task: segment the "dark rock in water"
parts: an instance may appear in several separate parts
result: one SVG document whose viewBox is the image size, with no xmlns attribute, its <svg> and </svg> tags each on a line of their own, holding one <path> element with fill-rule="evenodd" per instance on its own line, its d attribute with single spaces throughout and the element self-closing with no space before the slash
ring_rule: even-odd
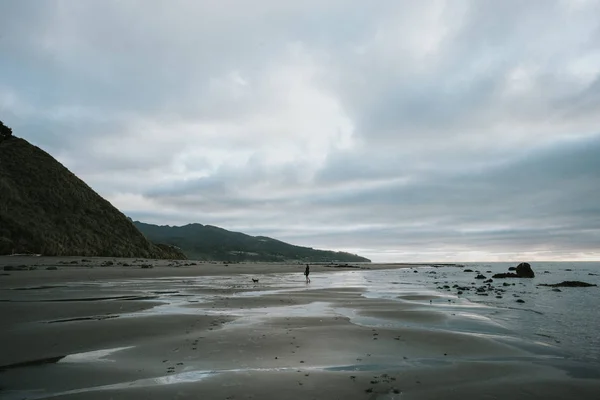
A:
<svg viewBox="0 0 600 400">
<path fill-rule="evenodd" d="M 456 293 L 459 295 L 463 294 L 463 291 L 460 291 L 460 290 Z"/>
<path fill-rule="evenodd" d="M 557 292 L 563 292 L 561 290 L 557 288 L 553 288 L 552 291 Z"/>
<path fill-rule="evenodd" d="M 148 269 L 153 268 L 153 265 L 147 264 L 142 264 L 140 267 L 143 269 Z"/>
<path fill-rule="evenodd" d="M 501 299 L 504 297 L 500 295 L 497 295 L 496 298 Z"/>
<path fill-rule="evenodd" d="M 483 282 L 484 283 L 493 283 L 493 279 L 488 279 Z"/>
<path fill-rule="evenodd" d="M 471 269 L 464 269 L 463 272 L 473 272 L 473 270 Z"/>
<path fill-rule="evenodd" d="M 565 271 L 572 271 L 572 269 L 565 269 Z"/>
<path fill-rule="evenodd" d="M 491 277 L 495 279 L 510 278 L 519 278 L 519 276 L 515 273 L 498 273 L 500 274 L 495 274 Z"/>
<path fill-rule="evenodd" d="M 59 269 L 55 266 L 50 266 L 46 267 L 46 270 L 57 270 Z"/>
<path fill-rule="evenodd" d="M 579 281 L 564 281 L 556 284 L 540 284 L 537 286 L 554 287 L 593 287 L 598 285 Z"/>
<path fill-rule="evenodd" d="M 481 274 L 478 275 L 474 278 L 477 279 L 486 279 L 486 276 L 485 276 Z"/>
<path fill-rule="evenodd" d="M 493 271 L 490 270 L 486 271 L 486 273 L 493 273 L 491 272 Z"/>
<path fill-rule="evenodd" d="M 506 282 L 505 283 L 504 281 L 503 286 L 511 286 L 511 284 Z"/>
<path fill-rule="evenodd" d="M 516 267 L 509 267 L 508 270 L 511 271 L 516 271 Z"/>
<path fill-rule="evenodd" d="M 544 271 L 544 274 L 548 274 L 551 272 L 548 271 Z"/>
<path fill-rule="evenodd" d="M 519 303 L 525 303 L 525 301 L 521 299 L 517 299 L 516 302 Z"/>
<path fill-rule="evenodd" d="M 516 268 L 516 273 L 519 277 L 526 278 L 532 278 L 536 277 L 529 263 L 520 263 Z"/>
<path fill-rule="evenodd" d="M 511 272 L 505 273 L 501 273 L 491 276 L 496 279 L 509 278 L 532 278 L 536 276 L 531 268 L 530 264 L 526 263 L 520 263 L 515 269 L 516 273 Z M 508 269 L 511 270 L 511 268 Z"/>
<path fill-rule="evenodd" d="M 592 273 L 588 273 L 589 276 L 596 276 L 599 274 Z"/>
<path fill-rule="evenodd" d="M 106 261 L 102 263 L 101 266 L 105 266 L 103 267 L 109 266 L 113 266 L 114 264 L 114 262 L 112 261 Z"/>
<path fill-rule="evenodd" d="M 34 267 L 29 267 L 25 265 L 19 265 L 15 266 L 4 266 L 4 271 L 25 271 L 35 269 Z"/>
</svg>

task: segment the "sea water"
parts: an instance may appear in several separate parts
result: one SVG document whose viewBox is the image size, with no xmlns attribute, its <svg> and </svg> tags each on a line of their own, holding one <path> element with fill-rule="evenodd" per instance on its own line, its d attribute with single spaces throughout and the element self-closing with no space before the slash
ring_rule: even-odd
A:
<svg viewBox="0 0 600 400">
<path fill-rule="evenodd" d="M 473 287 L 483 286 L 483 280 L 474 279 L 478 272 L 490 279 L 494 273 L 508 272 L 508 268 L 517 263 L 465 263 L 463 268 L 457 266 L 410 268 L 390 270 L 366 271 L 361 274 L 371 287 L 371 295 L 389 297 L 394 295 L 394 290 L 390 286 L 390 282 L 399 282 L 405 287 L 424 288 L 438 295 L 438 298 L 432 301 L 422 299 L 422 303 L 440 307 L 447 303 L 449 308 L 456 304 L 477 304 L 483 307 L 472 309 L 507 328 L 515 336 L 529 341 L 559 348 L 567 358 L 597 365 L 600 372 L 600 262 L 535 262 L 531 264 L 536 276 L 532 279 L 522 278 L 494 279 L 492 285 L 497 289 L 502 289 L 501 298 L 497 298 L 495 291 L 489 291 L 487 296 L 478 295 L 475 290 L 464 291 L 459 295 L 454 285 Z M 563 281 L 582 281 L 599 286 L 593 287 L 566 287 L 556 291 L 549 287 L 537 286 L 541 284 L 555 284 Z M 463 272 L 468 268 L 475 272 Z M 504 281 L 511 286 L 503 286 Z M 519 299 L 525 302 L 519 303 Z"/>
</svg>

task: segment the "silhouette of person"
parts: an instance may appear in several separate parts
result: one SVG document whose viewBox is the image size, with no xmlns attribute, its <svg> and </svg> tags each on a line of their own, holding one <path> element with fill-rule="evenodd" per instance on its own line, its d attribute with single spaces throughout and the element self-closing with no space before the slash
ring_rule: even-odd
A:
<svg viewBox="0 0 600 400">
<path fill-rule="evenodd" d="M 305 270 L 304 275 L 305 273 L 306 279 L 306 283 L 310 283 L 309 272 L 310 274 L 310 269 L 308 264 L 307 263 Z"/>
</svg>

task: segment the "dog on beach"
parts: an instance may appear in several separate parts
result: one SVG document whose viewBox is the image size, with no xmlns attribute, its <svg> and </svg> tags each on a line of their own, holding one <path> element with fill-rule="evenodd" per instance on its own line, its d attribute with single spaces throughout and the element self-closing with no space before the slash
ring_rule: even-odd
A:
<svg viewBox="0 0 600 400">
<path fill-rule="evenodd" d="M 256 279 L 252 278 L 252 280 L 254 283 L 258 283 L 259 281 L 259 279 Z"/>
</svg>

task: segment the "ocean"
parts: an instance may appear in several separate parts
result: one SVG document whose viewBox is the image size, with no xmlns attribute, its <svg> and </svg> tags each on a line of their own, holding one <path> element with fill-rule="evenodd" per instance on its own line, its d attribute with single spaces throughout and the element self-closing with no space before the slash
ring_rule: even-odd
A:
<svg viewBox="0 0 600 400">
<path fill-rule="evenodd" d="M 488 278 L 497 273 L 504 272 L 517 263 L 497 263 L 464 263 L 464 268 L 451 266 L 438 268 L 428 267 L 360 272 L 366 281 L 367 296 L 394 298 L 402 298 L 402 292 L 412 291 L 431 294 L 432 299 L 410 300 L 422 303 L 424 308 L 431 307 L 452 313 L 484 319 L 504 332 L 504 336 L 547 348 L 548 352 L 564 358 L 597 365 L 600 372 L 600 311 L 598 311 L 600 295 L 600 262 L 536 262 L 531 264 L 536 276 L 531 279 L 522 278 L 494 279 L 492 287 L 503 290 L 498 297 L 495 291 L 487 291 L 487 296 L 478 295 L 475 290 L 464 291 L 459 295 L 454 285 L 473 288 L 483 286 L 482 280 L 473 279 L 479 272 Z M 563 281 L 582 281 L 599 286 L 593 287 L 560 288 L 558 292 L 549 287 L 542 287 L 537 285 L 558 283 Z M 480 325 L 472 330 L 482 330 Z M 468 268 L 475 272 L 464 272 Z M 511 286 L 503 286 L 504 281 Z"/>
</svg>

